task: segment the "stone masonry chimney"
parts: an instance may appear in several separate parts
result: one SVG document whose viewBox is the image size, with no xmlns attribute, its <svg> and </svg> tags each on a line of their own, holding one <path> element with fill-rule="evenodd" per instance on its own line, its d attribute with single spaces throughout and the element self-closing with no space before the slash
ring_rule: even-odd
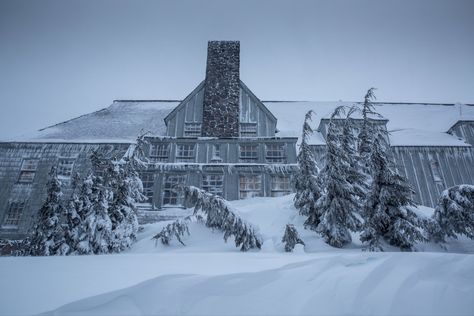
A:
<svg viewBox="0 0 474 316">
<path fill-rule="evenodd" d="M 239 137 L 239 96 L 240 92 L 239 85 L 240 51 L 240 41 L 210 41 L 208 44 L 208 49 L 203 108 L 202 136 L 207 137 Z"/>
</svg>

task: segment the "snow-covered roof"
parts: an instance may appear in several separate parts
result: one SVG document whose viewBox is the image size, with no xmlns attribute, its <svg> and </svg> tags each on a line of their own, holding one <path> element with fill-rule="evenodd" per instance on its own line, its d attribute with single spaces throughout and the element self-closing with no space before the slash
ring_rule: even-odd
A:
<svg viewBox="0 0 474 316">
<path fill-rule="evenodd" d="M 403 146 L 428 146 L 432 145 L 441 146 L 470 146 L 457 138 L 446 133 L 458 120 L 474 120 L 474 105 L 448 104 L 406 103 L 376 103 L 376 111 L 382 115 L 382 119 L 387 119 L 387 129 L 391 132 L 390 139 L 392 145 Z M 278 119 L 277 127 L 280 131 L 279 136 L 301 136 L 301 128 L 305 113 L 310 110 L 316 112 L 313 116 L 313 128 L 317 128 L 321 119 L 326 118 L 339 105 L 351 106 L 355 102 L 309 102 L 263 102 Z M 324 144 L 324 138 L 316 131 L 310 139 L 311 144 L 318 145 Z"/>
<path fill-rule="evenodd" d="M 166 131 L 164 119 L 179 103 L 179 101 L 147 100 L 116 100 L 107 108 L 69 120 L 11 140 L 11 141 L 64 142 L 129 142 L 135 140 L 137 135 L 142 131 L 149 131 L 156 136 L 164 136 Z M 446 133 L 458 120 L 474 120 L 474 105 L 446 104 L 383 103 L 377 103 L 376 109 L 384 118 L 388 120 L 387 127 L 391 133 L 390 140 L 393 145 L 422 146 L 470 146 L 461 140 Z M 353 102 L 265 101 L 263 102 L 278 120 L 277 127 L 279 132 L 276 136 L 285 137 L 300 137 L 302 124 L 305 113 L 311 109 L 316 113 L 313 117 L 313 127 L 317 128 L 321 119 L 325 117 L 340 105 L 353 106 Z M 324 138 L 316 132 L 311 138 L 311 144 L 324 144 Z"/>
</svg>

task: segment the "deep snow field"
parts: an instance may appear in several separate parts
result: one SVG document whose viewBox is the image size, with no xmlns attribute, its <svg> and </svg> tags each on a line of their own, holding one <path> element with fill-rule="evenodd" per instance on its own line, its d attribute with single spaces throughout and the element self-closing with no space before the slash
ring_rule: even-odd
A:
<svg viewBox="0 0 474 316">
<path fill-rule="evenodd" d="M 416 252 L 404 253 L 389 247 L 383 253 L 361 252 L 357 234 L 353 236 L 353 243 L 344 249 L 336 249 L 327 245 L 313 232 L 302 229 L 303 219 L 292 206 L 293 195 L 277 198 L 258 198 L 231 202 L 236 212 L 258 228 L 264 242 L 262 250 L 242 253 L 234 246 L 232 237 L 225 243 L 220 232 L 210 230 L 198 223 L 189 224 L 191 236 L 184 238 L 185 247 L 175 241 L 169 246 L 157 244 L 150 238 L 169 222 L 145 225 L 135 246 L 125 253 L 113 255 L 57 257 L 0 257 L 0 315 L 12 315 L 52 314 L 57 315 L 170 315 L 181 314 L 208 315 L 306 314 L 317 315 L 474 315 L 474 241 L 463 238 L 451 240 L 445 249 L 433 244 L 419 244 Z M 298 246 L 293 253 L 284 253 L 281 238 L 287 223 L 294 224 L 307 246 Z M 433 210 L 421 206 L 417 212 L 428 217 Z"/>
</svg>

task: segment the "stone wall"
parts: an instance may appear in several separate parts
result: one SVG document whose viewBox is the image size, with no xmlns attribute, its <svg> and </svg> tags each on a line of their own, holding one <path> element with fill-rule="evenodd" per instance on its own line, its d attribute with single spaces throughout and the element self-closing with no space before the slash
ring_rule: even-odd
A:
<svg viewBox="0 0 474 316">
<path fill-rule="evenodd" d="M 240 91 L 239 86 L 240 44 L 238 41 L 210 41 L 208 44 L 208 52 L 204 96 L 203 111 L 202 136 L 207 137 L 239 137 L 239 97 Z"/>
</svg>

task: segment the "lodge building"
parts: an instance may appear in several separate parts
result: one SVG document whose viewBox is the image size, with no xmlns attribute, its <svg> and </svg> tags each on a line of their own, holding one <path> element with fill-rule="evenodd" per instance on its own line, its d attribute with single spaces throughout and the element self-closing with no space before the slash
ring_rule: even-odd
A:
<svg viewBox="0 0 474 316">
<path fill-rule="evenodd" d="M 116 100 L 107 108 L 45 128 L 35 133 L 0 142 L 0 238 L 23 238 L 31 225 L 33 217 L 44 201 L 47 175 L 52 166 L 57 166 L 65 195 L 71 194 L 70 182 L 73 172 L 85 176 L 91 168 L 89 157 L 94 150 L 108 157 L 123 155 L 139 134 L 149 132 L 146 153 L 150 161 L 146 170 L 140 171 L 147 200 L 139 206 L 141 222 L 164 219 L 179 215 L 178 207 L 182 205 L 182 197 L 176 189 L 177 185 L 194 185 L 230 200 L 244 199 L 262 196 L 279 196 L 292 193 L 292 176 L 296 170 L 297 145 L 304 115 L 308 110 L 313 109 L 320 121 L 318 130 L 311 139 L 311 144 L 320 163 L 325 150 L 325 138 L 328 122 L 327 115 L 337 106 L 349 102 L 321 102 L 261 101 L 240 79 L 240 43 L 235 41 L 210 41 L 208 45 L 207 64 L 205 78 L 184 100 Z M 433 207 L 444 188 L 457 184 L 474 182 L 474 105 L 434 104 L 378 103 L 382 118 L 373 121 L 391 133 L 389 139 L 397 168 L 408 178 L 416 192 L 414 199 L 421 204 Z M 431 127 L 427 128 L 405 119 L 409 115 L 432 116 Z"/>
</svg>

